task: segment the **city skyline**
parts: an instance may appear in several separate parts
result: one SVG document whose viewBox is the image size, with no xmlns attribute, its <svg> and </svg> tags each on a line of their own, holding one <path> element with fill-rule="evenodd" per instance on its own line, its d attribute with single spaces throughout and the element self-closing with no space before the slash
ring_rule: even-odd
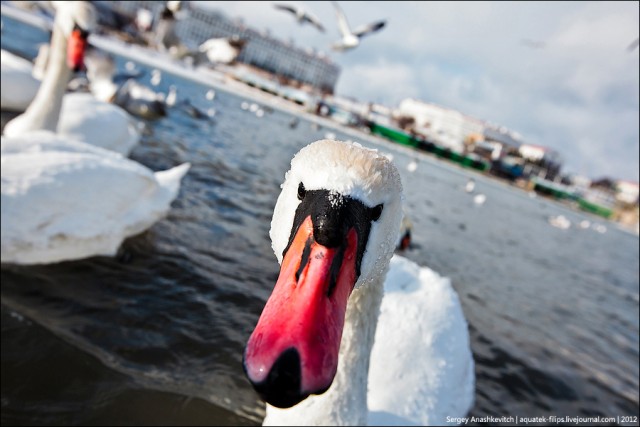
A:
<svg viewBox="0 0 640 427">
<path fill-rule="evenodd" d="M 547 146 L 560 152 L 564 159 L 564 173 L 584 175 L 594 179 L 606 177 L 638 182 L 638 151 L 639 79 L 638 48 L 627 49 L 638 36 L 638 2 L 480 2 L 339 2 L 351 26 L 355 27 L 384 19 L 388 23 L 383 29 L 362 39 L 360 46 L 345 53 L 333 51 L 328 47 L 340 37 L 332 2 L 288 2 L 301 5 L 320 19 L 326 29 L 324 33 L 310 25 L 300 25 L 292 15 L 275 8 L 272 2 L 196 2 L 197 4 L 221 10 L 231 18 L 240 18 L 248 25 L 258 30 L 266 30 L 274 37 L 325 52 L 343 69 L 335 92 L 339 95 L 396 107 L 402 99 L 411 97 L 454 109 L 473 117 L 506 127 L 519 134 L 526 143 Z"/>
</svg>

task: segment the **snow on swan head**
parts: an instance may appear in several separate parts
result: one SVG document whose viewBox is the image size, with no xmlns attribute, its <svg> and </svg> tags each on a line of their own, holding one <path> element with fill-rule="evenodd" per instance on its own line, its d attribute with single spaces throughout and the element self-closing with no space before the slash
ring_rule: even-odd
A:
<svg viewBox="0 0 640 427">
<path fill-rule="evenodd" d="M 290 408 L 310 395 L 324 393 L 330 386 L 337 372 L 338 357 L 348 299 L 353 289 L 378 283 L 385 274 L 394 250 L 402 217 L 402 187 L 399 173 L 391 161 L 380 153 L 357 144 L 322 139 L 305 147 L 293 159 L 274 210 L 270 234 L 274 251 L 281 265 L 278 281 L 246 346 L 243 363 L 246 374 L 256 390 L 270 405 Z"/>
</svg>

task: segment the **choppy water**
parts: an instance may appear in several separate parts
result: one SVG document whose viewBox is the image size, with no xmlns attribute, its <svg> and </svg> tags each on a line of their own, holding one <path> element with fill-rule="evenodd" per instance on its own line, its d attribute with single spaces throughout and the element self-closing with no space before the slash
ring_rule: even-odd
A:
<svg viewBox="0 0 640 427">
<path fill-rule="evenodd" d="M 172 110 L 169 117 L 149 123 L 149 130 L 131 157 L 156 171 L 187 161 L 193 163 L 168 217 L 143 234 L 127 240 L 117 258 L 101 257 L 46 266 L 1 268 L 2 304 L 1 390 L 2 424 L 162 424 L 259 425 L 264 409 L 242 373 L 241 353 L 277 276 L 278 268 L 268 235 L 272 210 L 291 156 L 303 146 L 333 131 L 339 138 L 354 139 L 337 129 L 316 128 L 303 119 L 292 129 L 292 115 L 267 108 L 262 118 L 240 108 L 244 98 L 218 91 L 214 101 L 205 99 L 206 88 L 164 73 L 159 89 L 166 91 L 171 83 L 178 86 L 180 95 L 202 109 L 216 108 L 215 119 L 197 120 L 181 110 Z M 414 225 L 414 247 L 404 255 L 449 277 L 460 296 L 470 328 L 477 378 L 476 402 L 470 416 L 607 416 L 638 415 L 639 239 L 608 224 L 606 234 L 574 228 L 562 231 L 547 224 L 548 215 L 565 214 L 574 224 L 587 216 L 476 175 L 476 192 L 485 194 L 488 201 L 479 207 L 462 188 L 471 173 L 388 144 L 363 138 L 358 141 L 392 154 L 401 171 L 409 215 Z M 4 17 L 3 46 L 34 56 L 36 43 L 46 40 L 44 34 L 18 26 Z M 406 169 L 411 160 L 419 161 L 414 173 Z"/>
</svg>

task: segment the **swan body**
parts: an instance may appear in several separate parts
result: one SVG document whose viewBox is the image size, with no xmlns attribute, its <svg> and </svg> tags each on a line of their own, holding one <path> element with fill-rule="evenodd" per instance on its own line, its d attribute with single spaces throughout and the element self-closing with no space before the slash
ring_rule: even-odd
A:
<svg viewBox="0 0 640 427">
<path fill-rule="evenodd" d="M 41 82 L 32 75 L 33 64 L 27 60 L 2 49 L 0 61 L 1 62 L 0 75 L 0 109 L 20 112 L 24 111 L 33 100 L 37 92 Z"/>
<path fill-rule="evenodd" d="M 571 226 L 571 221 L 563 215 L 559 215 L 555 216 L 552 216 L 548 218 L 548 222 L 553 226 L 560 229 L 569 229 Z"/>
<path fill-rule="evenodd" d="M 475 181 L 473 178 L 469 178 L 466 184 L 465 185 L 465 190 L 467 193 L 471 193 L 474 191 L 475 187 Z"/>
<path fill-rule="evenodd" d="M 409 260 L 398 255 L 393 255 L 384 285 L 384 294 L 369 367 L 368 425 L 447 425 L 452 423 L 446 417 L 460 417 L 465 415 L 473 404 L 475 391 L 474 361 L 469 345 L 468 326 L 457 295 L 448 278 L 442 277 L 429 268 L 420 266 Z"/>
<path fill-rule="evenodd" d="M 167 115 L 167 106 L 161 94 L 140 83 L 132 77 L 127 78 L 123 83 L 116 83 L 116 65 L 112 55 L 95 52 L 87 57 L 87 75 L 91 93 L 100 101 L 117 105 L 114 109 L 118 110 L 123 109 L 130 114 L 147 119 L 157 119 Z"/>
<path fill-rule="evenodd" d="M 139 141 L 141 133 L 134 119 L 124 110 L 119 106 L 104 102 L 97 99 L 89 93 L 72 93 L 64 95 L 61 114 L 57 130 L 60 135 L 72 139 L 89 142 L 93 145 L 128 156 Z"/>
<path fill-rule="evenodd" d="M 64 95 L 72 71 L 69 64 L 69 57 L 74 52 L 67 47 L 73 40 L 75 26 L 82 24 L 82 28 L 90 29 L 95 27 L 95 8 L 86 2 L 63 2 L 56 7 L 56 18 L 53 31 L 48 65 L 41 84 L 34 99 L 24 113 L 10 121 L 4 128 L 4 136 L 15 137 L 37 130 L 57 132 L 62 136 L 91 144 L 127 155 L 140 138 L 140 133 L 131 118 L 120 107 L 96 100 L 88 94 L 77 93 Z"/>
<path fill-rule="evenodd" d="M 486 195 L 485 195 L 481 193 L 480 194 L 476 194 L 473 199 L 474 203 L 477 205 L 483 205 L 486 201 Z"/>
<path fill-rule="evenodd" d="M 67 140 L 48 131 L 39 131 L 14 138 L 1 138 L 1 263 L 30 264 L 51 263 L 100 255 L 113 256 L 124 239 L 143 231 L 165 215 L 179 191 L 181 179 L 190 167 L 187 163 L 166 171 L 154 173 L 147 168 L 114 152 L 80 142 Z"/>
<path fill-rule="evenodd" d="M 402 218 L 402 187 L 397 169 L 387 157 L 354 143 L 322 140 L 303 148 L 293 159 L 274 210 L 271 230 L 272 246 L 281 264 L 281 272 L 275 287 L 246 346 L 243 363 L 247 377 L 267 404 L 264 425 L 363 425 L 367 424 L 434 425 L 448 423 L 447 417 L 465 416 L 473 402 L 475 375 L 466 322 L 456 294 L 448 280 L 401 257 L 393 257 Z"/>
<path fill-rule="evenodd" d="M 102 136 L 119 137 L 116 121 L 109 113 L 114 106 L 99 103 L 88 94 L 64 94 L 71 70 L 79 65 L 86 42 L 86 30 L 95 24 L 95 10 L 87 2 L 61 2 L 56 4 L 56 17 L 52 37 L 50 62 L 36 97 L 23 114 L 7 124 L 0 146 L 1 178 L 1 263 L 28 264 L 50 263 L 101 255 L 114 255 L 123 240 L 148 228 L 165 214 L 179 191 L 181 179 L 191 166 L 187 163 L 166 171 L 156 173 L 116 152 L 80 141 L 85 138 L 94 144 L 103 144 Z M 126 153 L 130 150 L 130 145 L 117 149 Z M 61 109 L 70 113 L 61 117 Z M 83 132 L 79 131 L 83 127 L 90 127 Z M 70 50 L 64 49 L 69 41 Z"/>
</svg>

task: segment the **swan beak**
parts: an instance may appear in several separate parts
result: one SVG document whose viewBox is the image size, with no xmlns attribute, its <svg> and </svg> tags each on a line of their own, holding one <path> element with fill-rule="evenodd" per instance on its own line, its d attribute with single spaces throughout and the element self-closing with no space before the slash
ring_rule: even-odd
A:
<svg viewBox="0 0 640 427">
<path fill-rule="evenodd" d="M 345 318 L 347 301 L 356 281 L 356 264 L 358 236 L 354 228 L 347 230 L 343 243 L 336 248 L 329 248 L 315 241 L 313 234 L 313 225 L 310 215 L 301 224 L 283 259 L 280 274 L 272 294 L 268 300 L 245 350 L 243 364 L 247 376 L 256 390 L 266 402 L 274 406 L 284 408 L 293 406 L 312 394 L 321 394 L 329 388 L 337 371 L 338 355 Z"/>
<path fill-rule="evenodd" d="M 69 38 L 67 48 L 67 66 L 75 72 L 81 71 L 84 67 L 84 57 L 88 42 L 88 32 L 76 27 Z"/>
</svg>

